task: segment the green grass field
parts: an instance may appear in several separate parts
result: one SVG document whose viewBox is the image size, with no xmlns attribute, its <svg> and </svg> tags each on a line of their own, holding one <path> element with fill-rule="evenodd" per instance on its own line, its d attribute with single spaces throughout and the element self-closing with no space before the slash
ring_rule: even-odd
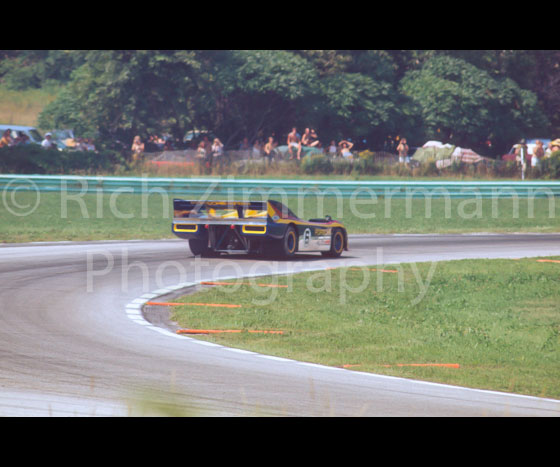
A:
<svg viewBox="0 0 560 467">
<path fill-rule="evenodd" d="M 186 329 L 279 330 L 284 334 L 252 334 L 247 332 L 197 337 L 229 346 L 287 358 L 383 374 L 463 386 L 560 399 L 560 305 L 558 301 L 560 282 L 560 263 L 523 259 L 519 260 L 469 260 L 384 266 L 396 273 L 344 268 L 286 276 L 275 276 L 230 281 L 235 286 L 215 286 L 173 301 L 242 305 L 241 308 L 217 308 L 193 306 L 174 307 L 173 319 Z M 460 368 L 397 366 L 401 364 L 443 364 L 458 364 Z M 257 283 L 287 285 L 287 288 L 257 287 Z"/>
<path fill-rule="evenodd" d="M 37 117 L 46 105 L 55 99 L 57 90 L 55 89 L 32 89 L 21 91 L 10 90 L 0 84 L 0 124 L 6 124 L 32 126 L 37 126 Z"/>
<path fill-rule="evenodd" d="M 65 195 L 58 193 L 34 193 L 21 190 L 13 193 L 3 192 L 0 201 L 0 238 L 3 243 L 14 242 L 76 240 L 149 239 L 174 238 L 169 227 L 172 216 L 172 195 L 163 196 L 155 192 L 147 196 L 124 193 L 98 195 L 90 194 L 79 196 L 71 194 Z M 303 219 L 321 217 L 328 214 L 344 223 L 350 233 L 444 233 L 469 232 L 560 232 L 560 203 L 554 198 L 551 204 L 548 199 L 522 200 L 501 199 L 494 202 L 490 200 L 452 200 L 447 203 L 445 199 L 423 200 L 391 199 L 388 203 L 380 198 L 376 204 L 354 204 L 346 199 L 307 197 L 303 199 L 293 198 L 288 199 L 288 206 Z"/>
</svg>

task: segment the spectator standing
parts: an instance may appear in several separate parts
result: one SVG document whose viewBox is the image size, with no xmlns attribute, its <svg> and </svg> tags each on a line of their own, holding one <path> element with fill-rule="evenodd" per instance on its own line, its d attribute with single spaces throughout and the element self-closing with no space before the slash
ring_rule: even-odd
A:
<svg viewBox="0 0 560 467">
<path fill-rule="evenodd" d="M 274 159 L 276 152 L 275 148 L 276 146 L 273 136 L 269 136 L 268 140 L 263 149 L 264 153 L 265 161 L 269 166 Z"/>
<path fill-rule="evenodd" d="M 409 147 L 407 144 L 407 142 L 406 138 L 402 138 L 399 143 L 397 147 L 397 151 L 399 156 L 399 163 L 409 163 L 410 159 L 408 155 Z"/>
<path fill-rule="evenodd" d="M 200 151 L 202 145 L 204 157 L 203 156 L 204 164 L 205 168 L 208 173 L 211 169 L 212 159 L 212 144 L 209 139 L 207 135 L 204 135 L 201 142 L 198 147 L 197 151 Z"/>
<path fill-rule="evenodd" d="M 521 139 L 519 143 L 516 146 L 515 152 L 516 158 L 517 161 L 521 164 L 522 174 L 522 179 L 523 181 L 525 177 L 525 173 L 527 157 L 528 151 L 525 139 Z"/>
<path fill-rule="evenodd" d="M 223 164 L 224 151 L 223 150 L 223 143 L 217 138 L 216 137 L 213 141 L 211 148 L 212 160 L 213 160 L 212 164 L 218 168 L 221 168 Z"/>
<path fill-rule="evenodd" d="M 195 157 L 197 161 L 197 164 L 201 172 L 203 171 L 205 166 L 207 162 L 207 157 L 206 146 L 204 142 L 205 141 L 200 141 L 198 145 Z"/>
<path fill-rule="evenodd" d="M 144 151 L 145 150 L 145 146 L 141 139 L 138 135 L 134 137 L 133 142 L 131 147 L 132 153 L 132 159 L 134 163 Z M 84 144 L 81 141 L 80 144 Z"/>
<path fill-rule="evenodd" d="M 203 160 L 205 159 L 206 155 L 206 151 L 204 142 L 201 141 L 198 145 L 197 151 L 196 158 L 202 161 Z"/>
<path fill-rule="evenodd" d="M 544 156 L 545 152 L 544 150 L 542 141 L 538 140 L 537 140 L 535 144 L 536 144 L 531 158 L 531 167 L 534 167 L 533 168 L 538 166 L 540 161 Z"/>
<path fill-rule="evenodd" d="M 49 149 L 56 148 L 56 144 L 52 141 L 52 134 L 49 132 L 48 131 L 45 135 L 45 139 L 42 141 L 41 146 L 46 149 Z"/>
<path fill-rule="evenodd" d="M 212 144 L 209 139 L 207 135 L 204 135 L 202 141 L 203 145 L 204 143 L 204 148 L 206 152 L 206 154 L 209 154 L 211 152 L 211 148 Z"/>
<path fill-rule="evenodd" d="M 524 164 L 527 158 L 527 147 L 525 139 L 521 139 L 519 143 L 515 146 L 515 153 L 517 161 L 521 163 L 522 164 Z"/>
<path fill-rule="evenodd" d="M 333 140 L 332 140 L 329 145 L 328 148 L 328 154 L 332 157 L 336 157 L 337 155 L 338 149 L 335 141 Z"/>
</svg>

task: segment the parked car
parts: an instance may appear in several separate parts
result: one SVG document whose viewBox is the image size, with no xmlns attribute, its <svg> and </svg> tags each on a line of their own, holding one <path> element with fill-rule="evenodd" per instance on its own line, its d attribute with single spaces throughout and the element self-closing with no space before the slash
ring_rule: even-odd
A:
<svg viewBox="0 0 560 467">
<path fill-rule="evenodd" d="M 78 144 L 74 135 L 73 130 L 69 129 L 54 129 L 56 130 L 51 130 L 52 138 L 55 143 L 59 149 L 75 149 Z"/>
<path fill-rule="evenodd" d="M 0 135 L 4 133 L 7 129 L 11 130 L 11 136 L 13 140 L 15 140 L 22 135 L 24 135 L 28 138 L 27 140 L 27 144 L 38 144 L 40 145 L 44 138 L 36 128 L 30 126 L 12 125 L 4 124 L 0 124 Z"/>
<path fill-rule="evenodd" d="M 216 136 L 213 133 L 206 130 L 192 130 L 187 132 L 183 139 L 183 144 L 185 144 L 188 148 L 192 149 L 196 149 L 198 143 L 204 139 L 206 136 L 211 143 Z"/>
</svg>

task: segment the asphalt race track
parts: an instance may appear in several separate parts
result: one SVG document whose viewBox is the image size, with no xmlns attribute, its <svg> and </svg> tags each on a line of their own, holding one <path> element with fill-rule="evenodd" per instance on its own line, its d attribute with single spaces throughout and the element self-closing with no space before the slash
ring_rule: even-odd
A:
<svg viewBox="0 0 560 467">
<path fill-rule="evenodd" d="M 447 260 L 465 258 L 517 258 L 531 256 L 560 255 L 560 234 L 469 235 L 355 235 L 350 238 L 350 250 L 340 258 L 326 260 L 318 255 L 302 256 L 293 261 L 270 262 L 258 258 L 194 259 L 184 240 L 74 243 L 6 244 L 0 247 L 0 416 L 125 416 L 141 414 L 138 407 L 146 398 L 176 407 L 177 413 L 204 416 L 560 416 L 560 401 L 455 387 L 376 375 L 288 360 L 207 344 L 192 338 L 181 336 L 141 317 L 133 320 L 127 310 L 129 304 L 181 283 L 245 275 L 304 271 L 336 266 Z"/>
</svg>

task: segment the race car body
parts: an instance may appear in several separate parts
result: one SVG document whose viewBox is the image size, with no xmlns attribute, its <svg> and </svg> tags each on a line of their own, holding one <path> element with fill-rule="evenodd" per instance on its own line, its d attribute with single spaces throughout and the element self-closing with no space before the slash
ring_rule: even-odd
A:
<svg viewBox="0 0 560 467">
<path fill-rule="evenodd" d="M 338 257 L 348 248 L 347 231 L 343 224 L 330 218 L 301 220 L 283 204 L 275 200 L 261 201 L 193 201 L 174 199 L 174 216 L 172 224 L 172 231 L 177 237 L 189 240 L 189 245 L 194 255 L 211 256 L 223 253 L 237 254 L 243 253 L 269 254 L 290 257 L 299 252 L 320 252 L 326 256 Z"/>
</svg>

